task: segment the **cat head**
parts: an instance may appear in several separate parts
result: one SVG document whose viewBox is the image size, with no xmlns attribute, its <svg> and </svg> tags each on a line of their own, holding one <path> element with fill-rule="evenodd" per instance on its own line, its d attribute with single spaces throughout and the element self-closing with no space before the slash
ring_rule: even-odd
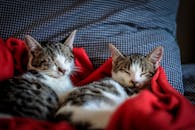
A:
<svg viewBox="0 0 195 130">
<path fill-rule="evenodd" d="M 64 43 L 54 43 L 50 42 L 43 44 L 41 44 L 35 40 L 35 39 L 28 35 L 25 36 L 25 39 L 27 47 L 29 51 L 29 56 L 28 67 L 27 65 L 28 70 L 35 70 L 41 73 L 49 76 L 55 78 L 57 78 L 68 75 L 71 73 L 74 68 L 74 56 L 72 52 L 74 39 L 76 34 L 76 30 L 74 31 L 73 31 Z"/>
<path fill-rule="evenodd" d="M 154 49 L 148 54 L 146 56 L 139 54 L 134 54 L 127 56 L 123 55 L 114 45 L 110 44 L 109 47 L 112 57 L 112 78 L 118 82 L 126 88 L 134 88 L 139 89 L 143 88 L 148 84 L 155 73 L 157 68 L 159 67 L 163 54 L 163 47 L 161 46 L 159 46 Z"/>
</svg>

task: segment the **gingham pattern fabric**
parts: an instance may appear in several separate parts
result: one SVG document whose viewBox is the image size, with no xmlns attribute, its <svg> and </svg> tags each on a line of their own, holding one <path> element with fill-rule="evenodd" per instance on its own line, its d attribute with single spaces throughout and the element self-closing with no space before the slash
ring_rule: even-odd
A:
<svg viewBox="0 0 195 130">
<path fill-rule="evenodd" d="M 63 0 L 47 1 L 35 0 L 25 1 L 19 0 L 1 1 L 0 2 L 0 37 L 7 38 L 11 36 L 21 38 L 23 39 L 25 34 L 28 34 L 40 41 L 52 40 L 57 41 L 63 40 L 72 30 L 76 29 L 78 30 L 75 42 L 75 47 L 81 47 L 85 48 L 92 62 L 96 68 L 104 62 L 110 55 L 108 48 L 108 43 L 112 43 L 125 54 L 136 53 L 141 53 L 145 54 L 152 50 L 156 46 L 161 45 L 165 48 L 165 53 L 163 58 L 162 65 L 165 69 L 170 82 L 179 92 L 183 93 L 182 74 L 181 70 L 180 55 L 179 49 L 175 39 L 176 24 L 175 22 L 178 4 L 178 0 L 108 0 Z"/>
<path fill-rule="evenodd" d="M 185 90 L 184 92 L 184 96 L 190 100 L 194 105 L 195 103 L 195 64 L 183 64 L 182 67 L 183 76 L 184 90 Z"/>
</svg>

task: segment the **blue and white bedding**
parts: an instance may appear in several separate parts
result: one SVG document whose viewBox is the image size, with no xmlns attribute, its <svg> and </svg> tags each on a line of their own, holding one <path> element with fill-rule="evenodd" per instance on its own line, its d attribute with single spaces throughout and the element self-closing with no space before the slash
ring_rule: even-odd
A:
<svg viewBox="0 0 195 130">
<path fill-rule="evenodd" d="M 0 37 L 6 39 L 9 37 L 15 37 L 23 39 L 25 34 L 29 34 L 39 41 L 55 40 L 56 41 L 63 40 L 72 30 L 77 29 L 78 31 L 75 42 L 75 47 L 83 47 L 87 52 L 91 60 L 96 68 L 102 64 L 110 55 L 107 44 L 112 43 L 124 53 L 128 54 L 131 53 L 141 53 L 145 54 L 155 47 L 160 45 L 164 47 L 165 53 L 163 58 L 162 65 L 166 71 L 169 81 L 173 87 L 183 94 L 184 92 L 182 77 L 182 73 L 180 57 L 180 51 L 175 37 L 176 27 L 176 17 L 179 0 L 108 0 L 110 1 L 102 0 L 62 0 L 48 1 L 32 0 L 28 1 L 18 0 L 10 1 L 0 0 Z"/>
<path fill-rule="evenodd" d="M 184 96 L 188 98 L 194 105 L 195 103 L 195 64 L 183 64 L 182 67 L 183 76 L 184 90 Z"/>
</svg>

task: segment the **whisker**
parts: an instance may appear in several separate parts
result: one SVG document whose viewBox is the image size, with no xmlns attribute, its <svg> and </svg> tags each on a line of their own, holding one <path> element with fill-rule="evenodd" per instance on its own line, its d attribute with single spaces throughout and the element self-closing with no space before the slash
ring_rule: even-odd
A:
<svg viewBox="0 0 195 130">
<path fill-rule="evenodd" d="M 73 72 L 81 72 L 81 68 L 79 67 L 74 67 L 73 70 Z"/>
<path fill-rule="evenodd" d="M 77 72 L 81 72 L 81 71 L 80 67 L 74 67 L 72 70 L 70 75 L 72 76 L 77 74 Z"/>
</svg>

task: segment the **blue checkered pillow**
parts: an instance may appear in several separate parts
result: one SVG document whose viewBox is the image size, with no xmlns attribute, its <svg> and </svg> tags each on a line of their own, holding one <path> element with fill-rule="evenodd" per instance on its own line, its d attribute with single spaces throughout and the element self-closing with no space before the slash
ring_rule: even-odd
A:
<svg viewBox="0 0 195 130">
<path fill-rule="evenodd" d="M 175 39 L 176 24 L 175 21 L 178 4 L 178 0 L 122 0 L 111 0 L 107 1 L 103 0 L 87 0 L 83 1 L 75 0 L 66 0 L 44 1 L 36 0 L 26 1 L 19 0 L 15 1 L 1 1 L 0 8 L 0 37 L 7 38 L 11 36 L 20 38 L 24 38 L 24 34 L 29 34 L 36 38 L 38 41 L 53 40 L 58 41 L 64 39 L 72 30 L 77 29 L 78 31 L 75 43 L 75 47 L 84 47 L 95 67 L 97 67 L 103 63 L 110 55 L 108 48 L 108 43 L 112 43 L 124 53 L 128 54 L 131 53 L 140 53 L 147 54 L 153 47 L 160 45 L 164 46 L 165 52 L 162 63 L 162 65 L 165 69 L 170 82 L 179 92 L 183 93 L 182 74 L 181 69 L 179 49 Z"/>
</svg>

